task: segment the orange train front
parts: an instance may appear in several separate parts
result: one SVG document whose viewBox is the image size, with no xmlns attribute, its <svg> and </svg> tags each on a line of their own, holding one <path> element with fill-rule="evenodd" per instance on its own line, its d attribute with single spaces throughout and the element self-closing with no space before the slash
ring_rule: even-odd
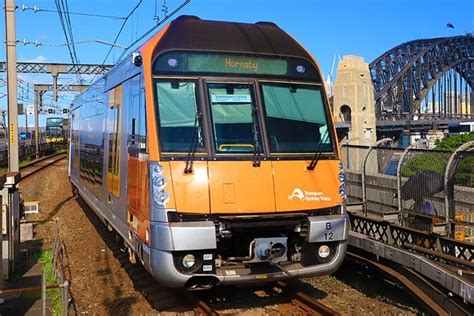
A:
<svg viewBox="0 0 474 316">
<path fill-rule="evenodd" d="M 173 21 L 76 99 L 71 110 L 70 178 L 80 194 L 107 225 L 121 236 L 132 261 L 140 261 L 158 281 L 167 286 L 206 289 L 216 285 L 267 281 L 330 274 L 343 262 L 349 223 L 345 210 L 344 172 L 340 160 L 335 132 L 320 72 L 315 61 L 302 46 L 273 23 L 263 22 L 253 24 L 207 21 L 195 17 L 183 16 Z"/>
</svg>

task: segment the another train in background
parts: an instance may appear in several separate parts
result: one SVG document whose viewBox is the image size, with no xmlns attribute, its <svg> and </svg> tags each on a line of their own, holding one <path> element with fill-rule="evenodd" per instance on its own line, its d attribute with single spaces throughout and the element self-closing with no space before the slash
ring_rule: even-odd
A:
<svg viewBox="0 0 474 316">
<path fill-rule="evenodd" d="M 45 134 L 47 142 L 66 142 L 68 137 L 69 131 L 69 118 L 57 117 L 48 117 L 46 119 Z"/>
</svg>

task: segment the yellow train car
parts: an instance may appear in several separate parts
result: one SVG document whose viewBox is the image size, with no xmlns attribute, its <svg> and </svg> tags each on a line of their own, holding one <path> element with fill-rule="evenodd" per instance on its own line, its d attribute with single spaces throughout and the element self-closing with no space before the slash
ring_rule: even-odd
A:
<svg viewBox="0 0 474 316">
<path fill-rule="evenodd" d="M 167 286 L 194 289 L 207 289 L 217 285 L 259 282 L 329 274 L 338 268 L 345 256 L 349 224 L 345 208 L 344 170 L 341 163 L 336 135 L 320 70 L 315 60 L 298 42 L 273 23 L 263 22 L 251 24 L 202 20 L 196 17 L 181 16 L 169 24 L 77 98 L 71 109 L 70 178 L 79 193 L 105 223 L 122 237 L 133 261 L 140 261 L 159 282 Z"/>
</svg>

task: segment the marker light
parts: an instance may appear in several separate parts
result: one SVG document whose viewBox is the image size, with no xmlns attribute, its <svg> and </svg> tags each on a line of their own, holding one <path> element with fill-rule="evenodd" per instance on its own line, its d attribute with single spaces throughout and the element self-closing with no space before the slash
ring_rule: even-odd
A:
<svg viewBox="0 0 474 316">
<path fill-rule="evenodd" d="M 343 184 L 339 189 L 339 195 L 344 199 L 346 198 L 346 194 L 345 189 Z"/>
<path fill-rule="evenodd" d="M 189 269 L 190 268 L 194 266 L 195 262 L 195 256 L 191 254 L 188 254 L 184 256 L 182 260 L 182 264 L 184 267 Z"/>
<path fill-rule="evenodd" d="M 154 202 L 160 206 L 162 205 L 163 207 L 169 200 L 169 193 L 164 190 L 158 190 L 154 195 Z"/>
<path fill-rule="evenodd" d="M 168 64 L 169 66 L 174 68 L 175 67 L 178 65 L 178 60 L 174 58 L 170 58 L 169 60 L 168 58 Z"/>
<path fill-rule="evenodd" d="M 296 67 L 296 71 L 299 73 L 304 73 L 305 71 L 305 67 L 303 65 L 299 65 Z"/>
<path fill-rule="evenodd" d="M 163 171 L 163 167 L 160 163 L 156 162 L 150 162 L 151 178 L 151 185 L 152 207 L 155 208 L 164 208 L 169 200 L 169 193 L 166 191 L 164 189 L 167 183 L 166 178 L 162 175 Z"/>
<path fill-rule="evenodd" d="M 153 178 L 153 186 L 158 187 L 156 188 L 161 189 L 165 187 L 167 182 L 165 178 L 163 176 L 159 175 Z"/>
<path fill-rule="evenodd" d="M 329 256 L 331 251 L 330 252 L 330 247 L 326 245 L 321 245 L 318 250 L 318 256 L 324 259 L 328 257 Z"/>
<path fill-rule="evenodd" d="M 339 175 L 339 181 L 343 183 L 345 182 L 345 174 L 342 170 Z"/>
</svg>

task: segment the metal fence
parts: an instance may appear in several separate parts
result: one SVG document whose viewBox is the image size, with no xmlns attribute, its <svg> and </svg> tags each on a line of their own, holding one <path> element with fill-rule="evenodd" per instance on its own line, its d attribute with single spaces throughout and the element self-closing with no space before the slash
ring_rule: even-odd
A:
<svg viewBox="0 0 474 316">
<path fill-rule="evenodd" d="M 455 237 L 459 240 L 474 242 L 474 150 L 474 144 L 468 144 L 454 152 L 446 151 L 422 149 L 423 144 L 419 142 L 405 149 L 393 148 L 390 141 L 385 140 L 371 146 L 343 145 L 341 149 L 342 157 L 347 170 L 347 191 L 349 198 L 349 203 L 362 202 L 365 214 L 385 218 L 411 228 L 430 233 L 434 232 Z"/>
<path fill-rule="evenodd" d="M 67 143 L 63 141 L 57 142 L 50 142 L 44 141 L 39 144 L 39 150 L 40 154 L 42 154 L 60 149 L 67 148 Z M 27 157 L 27 156 L 31 156 L 36 154 L 36 147 L 34 143 L 30 141 L 20 142 L 19 149 L 19 159 L 21 160 Z M 6 166 L 8 163 L 8 147 L 4 144 L 0 144 L 0 166 Z"/>
<path fill-rule="evenodd" d="M 61 292 L 61 296 L 62 308 L 63 315 L 68 315 L 69 304 L 70 300 L 69 283 L 66 277 L 65 262 L 65 253 L 64 246 L 62 242 L 60 232 L 59 225 L 57 221 L 55 221 L 56 225 L 56 233 L 55 240 L 53 246 L 52 253 L 53 251 L 52 260 L 52 272 L 54 280 L 58 284 L 47 286 L 44 271 L 43 274 L 42 290 L 43 310 L 43 315 L 47 314 L 46 313 L 46 288 L 59 288 Z"/>
</svg>

